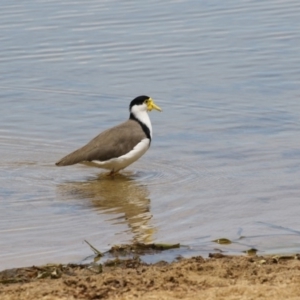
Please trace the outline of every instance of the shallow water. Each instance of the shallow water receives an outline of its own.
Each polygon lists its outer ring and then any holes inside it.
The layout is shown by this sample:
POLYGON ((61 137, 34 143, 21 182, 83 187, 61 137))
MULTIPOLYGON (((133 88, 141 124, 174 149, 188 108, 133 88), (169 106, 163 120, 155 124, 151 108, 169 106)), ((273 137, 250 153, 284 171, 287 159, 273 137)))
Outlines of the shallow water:
POLYGON ((249 1, 206 2, 192 1, 149 1, 141 5, 136 2, 90 1, 52 1, 2 1, 0 16, 0 102, 1 109, 0 128, 0 208, 0 269, 50 262, 80 261, 92 252, 82 241, 86 239, 100 250, 107 250, 111 245, 135 241, 148 242, 181 243, 189 247, 182 254, 195 253, 205 255, 217 248, 237 254, 253 246, 264 253, 300 252, 299 218, 300 172, 300 87, 300 4, 296 1, 269 1, 264 3, 249 1), (137 162, 129 167, 115 180, 106 179, 101 170, 80 165, 64 168, 57 168, 53 163, 69 152, 81 146, 103 130, 128 119, 128 105, 131 99, 142 94, 150 95, 163 109, 163 113, 151 112, 154 137, 150 150, 137 162), (210 241, 224 237, 238 242, 230 245, 216 245, 210 241))

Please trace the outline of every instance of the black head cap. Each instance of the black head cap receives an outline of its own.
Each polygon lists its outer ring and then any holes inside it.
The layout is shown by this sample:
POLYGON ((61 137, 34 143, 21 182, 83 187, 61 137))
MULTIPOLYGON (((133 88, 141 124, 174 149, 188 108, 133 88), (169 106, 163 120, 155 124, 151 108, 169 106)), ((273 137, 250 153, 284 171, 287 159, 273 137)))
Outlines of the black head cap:
POLYGON ((141 96, 139 96, 132 100, 130 104, 129 109, 131 111, 132 106, 137 105, 141 105, 145 102, 144 101, 149 99, 150 97, 143 95, 141 96))

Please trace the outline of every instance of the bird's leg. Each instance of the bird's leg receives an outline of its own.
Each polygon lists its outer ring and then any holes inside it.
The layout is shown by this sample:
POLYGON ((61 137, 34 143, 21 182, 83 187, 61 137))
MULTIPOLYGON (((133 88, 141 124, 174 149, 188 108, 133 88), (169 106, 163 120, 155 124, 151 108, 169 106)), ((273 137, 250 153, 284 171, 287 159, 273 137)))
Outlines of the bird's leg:
POLYGON ((118 174, 118 171, 110 170, 112 171, 108 174, 106 175, 112 178, 114 178, 115 175, 118 174))

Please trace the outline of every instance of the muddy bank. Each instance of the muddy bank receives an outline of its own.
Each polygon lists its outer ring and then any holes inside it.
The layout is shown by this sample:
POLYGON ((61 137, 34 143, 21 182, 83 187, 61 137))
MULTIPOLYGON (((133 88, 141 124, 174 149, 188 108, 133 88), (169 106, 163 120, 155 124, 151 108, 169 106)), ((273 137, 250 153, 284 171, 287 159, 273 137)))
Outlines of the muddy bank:
POLYGON ((218 254, 206 259, 199 256, 188 259, 182 259, 171 264, 160 262, 153 265, 148 265, 139 260, 139 258, 124 260, 113 260, 102 265, 97 264, 89 265, 53 265, 6 270, 0 273, 0 299, 4 300, 13 299, 94 299, 299 299, 300 295, 300 257, 296 255, 280 257, 242 256, 225 256, 218 254))

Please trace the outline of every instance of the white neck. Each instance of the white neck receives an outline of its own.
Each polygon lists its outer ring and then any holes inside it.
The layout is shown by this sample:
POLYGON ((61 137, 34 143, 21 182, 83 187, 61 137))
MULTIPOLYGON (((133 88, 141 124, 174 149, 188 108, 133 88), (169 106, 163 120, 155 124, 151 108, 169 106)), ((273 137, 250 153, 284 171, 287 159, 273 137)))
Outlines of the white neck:
POLYGON ((131 110, 132 114, 141 122, 143 123, 149 128, 150 134, 151 140, 152 138, 152 127, 151 123, 147 110, 141 109, 141 108, 137 106, 133 106, 131 110))

